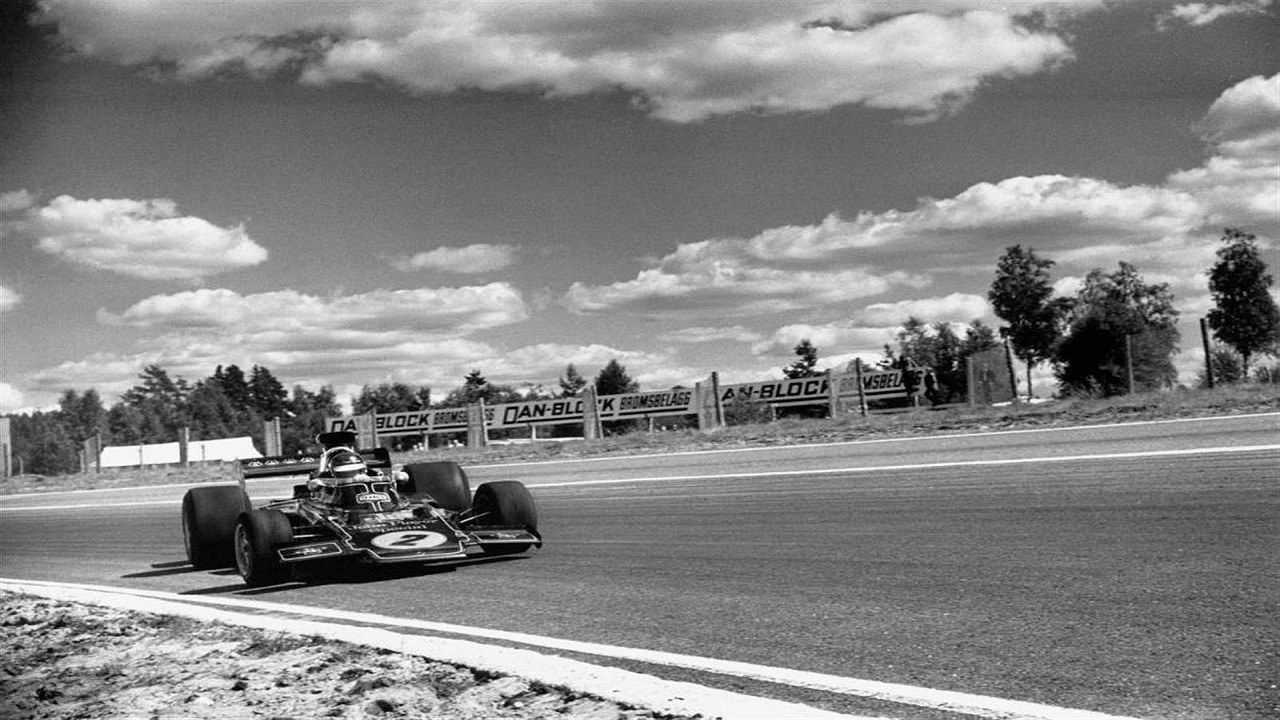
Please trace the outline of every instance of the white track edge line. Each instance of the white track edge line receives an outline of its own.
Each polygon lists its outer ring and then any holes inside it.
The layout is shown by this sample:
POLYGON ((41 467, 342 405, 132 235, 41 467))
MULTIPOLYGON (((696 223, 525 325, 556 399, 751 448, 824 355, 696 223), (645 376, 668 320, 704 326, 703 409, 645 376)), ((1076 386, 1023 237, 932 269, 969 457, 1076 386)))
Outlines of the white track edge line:
POLYGON ((481 469, 485 468, 594 462, 609 460, 635 460, 659 457, 673 457, 710 454, 773 451, 788 449, 803 449, 930 440, 960 439, 964 438, 1083 430, 1207 421, 1218 421, 1280 416, 1280 412, 1167 419, 1056 427, 1047 427, 932 435, 840 441, 791 445, 775 445, 751 447, 696 450, 649 454, 601 456, 597 457, 473 465, 464 466, 464 469, 481 469))
POLYGON ((531 651, 450 638, 397 633, 385 629, 245 613, 192 604, 181 600, 61 583, 48 584, 0 578, 0 588, 56 599, 133 611, 181 616, 205 622, 216 622, 358 644, 519 677, 594 695, 606 700, 653 709, 661 713, 747 719, 756 718, 877 720, 873 718, 835 713, 810 706, 665 679, 655 676, 531 651))
MULTIPOLYGON (((1241 453, 1280 450, 1280 444, 1275 445, 1231 446, 1100 454, 944 462, 882 466, 865 466, 782 471, 674 476, 658 476, 527 484, 527 488, 536 489, 657 482, 662 481, 682 481, 805 476, 934 469, 954 467, 995 466, 1021 464, 1089 461, 1094 460, 1241 453)), ((179 500, 163 500, 126 503, 100 503, 65 505, 13 506, 0 506, 0 511, 40 511, 159 505, 175 505, 179 500)))
MULTIPOLYGON (((47 588, 69 588, 100 593, 166 600, 170 602, 230 606, 424 630, 507 641, 539 647, 690 669, 842 694, 865 697, 916 706, 1004 720, 1133 720, 1129 718, 1092 711, 943 690, 861 679, 733 661, 562 639, 543 636, 364 613, 234 598, 179 595, 172 593, 115 587, 0 578, 0 585, 16 584, 47 588)), ((354 628, 353 636, 358 638, 370 632, 370 628, 354 628)), ((282 619, 286 630, 298 621, 282 619)))
MULTIPOLYGON (((604 455, 595 457, 540 461, 467 465, 463 469, 474 470, 479 469, 608 461, 609 460, 630 460, 710 454, 773 451, 844 446, 977 437, 1110 428, 1116 427, 1243 419, 1275 416, 1280 418, 1280 412, 1215 416, 1138 421, 1092 425, 1034 428, 980 432, 842 441, 793 445, 775 445, 744 448, 729 448, 632 455, 604 455)), ((0 495, 0 500, 38 496, 54 496, 68 494, 117 492, 160 489, 183 485, 183 482, 159 485, 101 488, 0 495)), ((280 482, 279 478, 247 478, 245 483, 280 482)))
POLYGON ((885 466, 869 466, 781 471, 679 476, 661 476, 580 481, 555 483, 528 484, 529 489, 664 481, 680 481, 823 475, 934 469, 954 467, 992 466, 1037 463, 1075 462, 1093 460, 1239 453, 1280 450, 1280 443, 1275 445, 1231 446, 1119 453, 964 461, 955 461, 885 466))

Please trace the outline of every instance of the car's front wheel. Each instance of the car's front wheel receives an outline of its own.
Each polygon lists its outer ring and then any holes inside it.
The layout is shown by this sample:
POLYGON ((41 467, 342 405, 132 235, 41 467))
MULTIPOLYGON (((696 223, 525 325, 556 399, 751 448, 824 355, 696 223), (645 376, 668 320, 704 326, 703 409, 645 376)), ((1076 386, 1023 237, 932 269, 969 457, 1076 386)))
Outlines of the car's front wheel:
MULTIPOLYGON (((533 497, 525 486, 517 481, 495 481, 482 484, 476 491, 470 514, 476 527, 491 527, 526 530, 537 535, 537 515, 533 497)), ((531 547, 533 543, 502 543, 482 546, 483 552, 489 555, 502 555, 523 552, 531 547)))
POLYGON ((464 471, 456 463, 448 461, 407 464, 403 469, 408 477, 401 485, 398 492, 414 499, 429 499, 442 508, 456 512, 462 512, 468 509, 471 504, 469 484, 464 471))
POLYGON ((251 506, 247 495, 239 485, 222 486, 192 488, 185 492, 182 503, 182 523, 184 544, 188 560, 196 569, 209 569, 232 566, 234 560, 233 539, 236 521, 239 515, 249 510, 251 506))
POLYGON ((236 524, 234 542, 236 567, 246 584, 253 587, 276 584, 288 578, 288 569, 280 560, 276 551, 277 547, 293 540, 292 528, 287 516, 277 510, 259 509, 243 513, 236 524))

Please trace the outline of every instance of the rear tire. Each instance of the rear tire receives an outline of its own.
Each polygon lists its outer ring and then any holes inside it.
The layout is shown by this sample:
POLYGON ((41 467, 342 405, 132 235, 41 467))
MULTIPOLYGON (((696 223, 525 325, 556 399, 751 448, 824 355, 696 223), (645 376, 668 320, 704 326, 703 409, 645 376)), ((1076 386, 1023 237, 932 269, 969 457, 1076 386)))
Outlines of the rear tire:
POLYGON ((403 470, 408 476, 408 480, 401 483, 398 489, 401 494, 410 498, 422 500, 429 499, 442 508, 456 512, 462 512, 471 507, 471 494, 469 484, 465 474, 460 466, 450 461, 417 463, 404 466, 403 470))
POLYGON ((286 579, 290 574, 275 551, 277 547, 293 540, 292 527, 287 516, 279 511, 268 509, 259 509, 246 512, 241 515, 235 527, 235 561, 237 569, 247 585, 255 587, 276 584, 286 579))
POLYGON ((234 532, 238 515, 252 509, 246 492, 238 485, 191 488, 183 496, 182 507, 183 536, 187 557, 193 567, 202 570, 234 566, 234 532))
MULTIPOLYGON (((476 491, 471 513, 476 527, 496 527, 525 530, 537 534, 537 514, 533 498, 525 486, 517 481, 497 481, 482 484, 476 491)), ((531 547, 532 543, 481 546, 486 555, 503 555, 524 552, 531 547)))

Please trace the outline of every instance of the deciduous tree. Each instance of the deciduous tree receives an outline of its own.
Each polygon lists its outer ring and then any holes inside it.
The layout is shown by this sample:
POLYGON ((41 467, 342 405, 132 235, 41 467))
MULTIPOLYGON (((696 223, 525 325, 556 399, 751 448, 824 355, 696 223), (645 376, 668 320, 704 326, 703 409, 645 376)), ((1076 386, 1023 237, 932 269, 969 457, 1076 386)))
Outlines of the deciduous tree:
POLYGON ((1065 392, 1110 395, 1121 394, 1128 389, 1126 354, 1130 349, 1135 389, 1156 389, 1174 384, 1177 376, 1171 357, 1175 351, 1179 336, 1176 326, 1177 311, 1173 307, 1173 296, 1166 283, 1152 284, 1144 282, 1133 264, 1121 262, 1117 271, 1107 275, 1097 268, 1088 274, 1070 313, 1068 333, 1057 346, 1055 354, 1057 376, 1065 392))
POLYGON ((1255 236, 1234 228, 1227 228, 1222 239, 1223 245, 1217 252, 1218 259, 1209 272, 1209 288, 1216 306, 1207 315, 1208 323, 1217 339, 1234 348, 1242 358, 1242 378, 1247 378, 1250 359, 1258 353, 1276 348, 1280 341, 1280 310, 1268 291, 1273 282, 1261 255, 1255 236))
POLYGON ((1028 398, 1032 397, 1032 370, 1034 366, 1050 358, 1055 343, 1060 336, 1060 325, 1067 305, 1052 298, 1053 290, 1048 274, 1055 261, 1037 256, 1034 249, 1015 245, 1007 248, 1005 254, 997 261, 996 276, 987 296, 996 315, 1007 323, 999 332, 1010 341, 1014 354, 1026 364, 1028 398))

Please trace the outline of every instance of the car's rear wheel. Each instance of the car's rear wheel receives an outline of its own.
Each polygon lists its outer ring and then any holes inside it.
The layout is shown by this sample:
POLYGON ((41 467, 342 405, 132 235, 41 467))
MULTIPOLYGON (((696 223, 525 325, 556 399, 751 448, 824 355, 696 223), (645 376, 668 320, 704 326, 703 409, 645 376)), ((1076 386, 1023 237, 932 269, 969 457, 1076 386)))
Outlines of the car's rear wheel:
MULTIPOLYGON (((533 497, 525 486, 517 481, 496 481, 482 484, 476 491, 470 514, 475 527, 495 527, 524 530, 537 534, 537 515, 533 497)), ((533 543, 506 543, 481 546, 487 555, 502 555, 523 552, 531 547, 533 543)))
POLYGON ((188 560, 196 569, 208 569, 228 567, 234 564, 234 534, 237 517, 251 508, 248 496, 239 485, 192 488, 185 493, 182 504, 182 519, 184 544, 188 560))
POLYGON ((429 499, 444 509, 459 512, 467 510, 471 505, 471 494, 469 484, 464 472, 458 464, 448 461, 408 464, 403 469, 409 478, 397 488, 402 495, 415 499, 429 499))
POLYGON ((270 509, 259 509, 242 513, 235 527, 235 565, 246 584, 254 587, 279 583, 288 577, 288 569, 280 560, 276 551, 277 547, 293 540, 292 527, 287 516, 279 511, 270 509))

